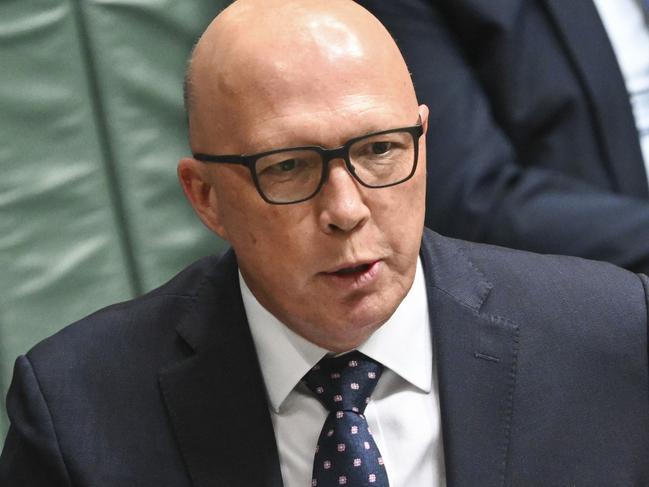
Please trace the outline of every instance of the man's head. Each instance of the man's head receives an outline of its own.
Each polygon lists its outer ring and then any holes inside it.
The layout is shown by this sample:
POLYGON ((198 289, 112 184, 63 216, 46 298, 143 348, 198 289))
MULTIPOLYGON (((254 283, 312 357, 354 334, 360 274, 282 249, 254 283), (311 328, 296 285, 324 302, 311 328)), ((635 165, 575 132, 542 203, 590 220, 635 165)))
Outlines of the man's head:
MULTIPOLYGON (((222 12, 207 29, 195 48, 188 73, 190 140, 193 153, 222 154, 251 154, 298 146, 340 147, 352 138, 383 130, 415 125, 419 118, 426 128, 428 109, 418 106, 409 74, 396 45, 378 21, 351 0, 239 0, 222 12)), ((401 184, 382 188, 367 188, 352 176, 341 158, 330 160, 328 176, 318 193, 307 201, 281 205, 267 203, 260 195, 248 168, 235 164, 208 164, 188 157, 180 161, 178 171, 185 192, 204 223, 233 246, 244 279, 260 303, 294 331, 324 348, 339 352, 358 346, 394 312, 412 284, 423 226, 425 186, 425 138, 413 138, 420 151, 414 176, 401 184)), ((390 148, 381 141, 368 147, 383 156, 390 148)))

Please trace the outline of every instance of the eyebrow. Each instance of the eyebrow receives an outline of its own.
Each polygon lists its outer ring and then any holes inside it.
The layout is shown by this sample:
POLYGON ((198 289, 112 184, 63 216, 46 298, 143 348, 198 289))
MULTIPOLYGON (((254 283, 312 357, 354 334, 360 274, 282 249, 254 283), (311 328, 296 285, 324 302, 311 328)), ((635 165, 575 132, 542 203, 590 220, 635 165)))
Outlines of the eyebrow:
POLYGON ((249 145, 253 147, 262 147, 262 149, 256 149, 242 153, 246 155, 252 155, 284 148, 288 149, 300 147, 307 147, 334 148, 342 146, 350 140, 355 138, 362 137, 386 130, 421 124, 421 117, 418 113, 417 119, 414 123, 394 124, 395 123, 383 124, 374 122, 370 125, 366 125, 367 129, 361 132, 360 131, 350 136, 346 136, 342 141, 336 144, 329 145, 316 142, 312 139, 295 139, 281 143, 273 143, 264 148, 265 145, 256 144, 254 140, 249 145))
POLYGON ((423 134, 423 130, 421 116, 418 115, 417 121, 414 125, 377 130, 361 135, 357 135, 346 140, 342 144, 338 146, 327 147, 314 144, 292 145, 287 145, 279 146, 273 149, 235 154, 213 154, 209 153, 193 152, 193 157, 204 162, 225 163, 233 163, 249 165, 246 159, 253 158, 268 154, 291 150, 295 150, 313 148, 317 148, 329 152, 336 152, 356 140, 364 137, 408 129, 417 128, 419 129, 418 137, 423 134))

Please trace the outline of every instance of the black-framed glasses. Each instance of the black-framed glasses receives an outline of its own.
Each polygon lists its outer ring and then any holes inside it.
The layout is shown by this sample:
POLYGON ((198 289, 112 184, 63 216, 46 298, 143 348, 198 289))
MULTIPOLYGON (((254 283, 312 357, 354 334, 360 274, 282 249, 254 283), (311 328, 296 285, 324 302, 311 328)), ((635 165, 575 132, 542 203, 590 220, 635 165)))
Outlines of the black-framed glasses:
POLYGON ((362 185, 369 188, 383 188, 403 183, 412 177, 416 170, 418 155, 418 140, 424 132, 419 118, 417 125, 376 132, 350 139, 341 147, 329 149, 318 146, 304 146, 279 149, 248 155, 214 155, 194 152, 193 157, 197 160, 208 163, 217 163, 240 164, 249 168, 254 183, 261 197, 267 202, 273 204, 289 204, 301 202, 314 197, 326 182, 330 160, 343 159, 349 173, 362 185))

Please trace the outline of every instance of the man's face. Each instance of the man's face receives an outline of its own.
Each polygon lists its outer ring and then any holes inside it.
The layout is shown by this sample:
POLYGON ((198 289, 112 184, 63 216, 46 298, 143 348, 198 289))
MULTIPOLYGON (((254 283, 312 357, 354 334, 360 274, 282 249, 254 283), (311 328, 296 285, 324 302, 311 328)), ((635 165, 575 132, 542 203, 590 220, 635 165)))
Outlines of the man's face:
MULTIPOLYGON (((211 165, 204 171, 211 187, 209 200, 218 223, 211 226, 234 247, 244 279, 261 304, 298 334, 327 349, 340 352, 357 346, 392 315, 412 284, 423 228, 425 189, 425 137, 418 139, 419 159, 415 175, 409 180, 396 186, 378 189, 363 187, 348 173, 342 160, 331 161, 327 181, 315 198, 297 204, 273 205, 264 201, 257 192, 247 167, 232 165, 211 165)), ((405 89, 403 77, 380 72, 362 63, 326 78, 310 74, 322 63, 305 58, 300 69, 277 69, 277 65, 265 66, 249 75, 254 79, 264 79, 263 89, 233 103, 228 137, 219 137, 220 147, 201 141, 200 152, 235 153, 253 153, 294 146, 317 145, 328 148, 341 146, 351 138, 377 131, 414 125, 419 117, 426 124, 428 112, 425 106, 418 107, 411 90, 405 89)), ((209 141, 209 133, 201 139, 209 141)))

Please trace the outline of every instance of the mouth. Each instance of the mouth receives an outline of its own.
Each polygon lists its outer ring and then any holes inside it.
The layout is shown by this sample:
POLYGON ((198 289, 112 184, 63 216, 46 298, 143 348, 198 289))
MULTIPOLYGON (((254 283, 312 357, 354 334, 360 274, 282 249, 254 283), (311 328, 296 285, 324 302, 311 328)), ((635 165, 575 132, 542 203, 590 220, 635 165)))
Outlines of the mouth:
POLYGON ((335 271, 330 273, 339 276, 352 276, 355 274, 360 274, 365 272, 370 269, 373 263, 367 263, 354 266, 341 268, 335 271))
POLYGON ((323 274, 329 278, 329 282, 346 290, 360 289, 373 283, 378 277, 382 268, 380 259, 375 261, 359 263, 351 263, 324 273, 323 274))

